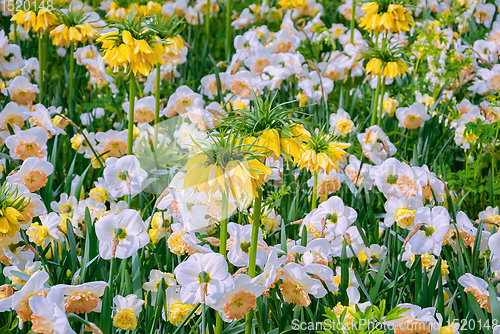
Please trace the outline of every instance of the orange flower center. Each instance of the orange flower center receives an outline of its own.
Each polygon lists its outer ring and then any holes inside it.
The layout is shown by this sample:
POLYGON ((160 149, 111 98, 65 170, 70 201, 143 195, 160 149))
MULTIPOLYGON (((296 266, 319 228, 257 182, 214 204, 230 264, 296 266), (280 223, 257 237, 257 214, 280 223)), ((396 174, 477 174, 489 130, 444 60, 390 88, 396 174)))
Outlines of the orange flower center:
POLYGON ((91 293, 81 292, 77 292, 72 295, 67 297, 65 301, 65 309, 66 313, 78 313, 76 314, 85 313, 89 313, 97 306, 99 301, 99 297, 91 293))
POLYGON ((45 186, 47 182, 47 176, 45 172, 36 170, 31 170, 33 171, 28 172, 24 178, 22 184, 24 184, 30 191, 31 192, 38 190, 45 186))
POLYGON ((19 141, 16 146, 14 150, 17 155, 18 155, 20 159, 24 160, 28 158, 29 157, 33 157, 42 158, 43 156, 43 152, 41 148, 37 142, 35 141, 29 141, 31 142, 23 141, 19 141))
POLYGON ((127 144, 122 140, 111 140, 105 145, 104 150, 105 152, 108 151, 107 155, 111 157, 120 157, 127 152, 127 144))
POLYGON ((17 114, 12 114, 8 116, 8 117, 4 122, 2 125, 2 129, 6 131, 8 131, 8 124, 10 124, 13 130, 16 124, 18 126, 21 128, 24 124, 24 120, 22 116, 17 114))
POLYGON ((308 294, 302 286, 298 283, 291 280, 287 278, 279 287, 285 300, 289 303, 295 303, 300 306, 308 306, 311 302, 308 294))
POLYGON ((256 297, 254 294, 244 291, 238 291, 231 299, 231 301, 226 304, 224 308, 224 312, 227 319, 234 320, 242 319, 250 310, 256 307, 256 297))

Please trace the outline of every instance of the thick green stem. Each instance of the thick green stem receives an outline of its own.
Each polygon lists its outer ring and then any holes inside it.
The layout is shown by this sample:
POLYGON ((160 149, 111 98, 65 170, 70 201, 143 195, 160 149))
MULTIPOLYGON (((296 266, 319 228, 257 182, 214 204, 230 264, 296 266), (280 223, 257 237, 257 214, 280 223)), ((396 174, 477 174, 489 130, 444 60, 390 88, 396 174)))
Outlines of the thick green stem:
POLYGON ((318 174, 315 170, 313 177, 313 185, 312 202, 312 208, 310 209, 315 209, 317 206, 317 186, 318 178, 318 174))
MULTIPOLYGON (((226 190, 222 195, 221 219, 220 228, 220 235, 219 239, 220 239, 219 253, 226 258, 227 248, 226 250, 227 244, 227 235, 228 213, 228 195, 226 190)), ((216 329, 215 334, 221 334, 223 330, 223 321, 219 314, 217 314, 216 319, 216 329)))
POLYGON ((385 77, 383 77, 382 80, 382 84, 380 96, 380 104, 379 108, 377 125, 381 126, 381 122, 383 113, 383 108, 385 89, 385 77))
POLYGON ((210 4, 211 6, 210 0, 207 0, 206 4, 205 17, 205 27, 207 39, 209 38, 210 34, 210 4))
POLYGON ((43 57, 43 43, 44 39, 43 36, 43 32, 40 32, 38 47, 39 65, 39 103, 43 103, 44 93, 43 72, 43 62, 44 64, 43 57))
MULTIPOLYGON (((399 272, 399 268, 401 263, 403 253, 402 249, 399 254, 399 257, 396 263, 395 277, 396 283, 397 283, 398 279, 399 272)), ((394 284, 392 291, 391 302, 390 306, 391 305, 395 305, 396 298, 397 294, 397 289, 398 285, 399 284, 394 284)))
MULTIPOLYGON (((107 303, 108 304, 103 306, 109 310, 113 309, 112 308, 113 298, 114 294, 113 292, 114 270, 116 263, 116 258, 113 256, 111 259, 110 270, 108 282, 108 298, 106 299, 107 303)), ((104 333, 108 334, 113 332, 112 320, 111 322, 110 320, 102 321, 105 319, 101 320, 102 327, 106 327, 102 329, 104 329, 104 333)))
MULTIPOLYGON (((14 43, 18 44, 19 46, 19 42, 17 38, 18 37, 17 32, 17 22, 15 21, 13 21, 13 39, 14 43)), ((13 12, 12 10, 13 17, 16 13, 16 0, 13 0, 13 12)))
POLYGON ((68 98, 68 102, 69 118, 72 119, 73 115, 73 105, 74 83, 74 69, 75 65, 74 52, 74 48, 72 44, 70 44, 69 49, 69 60, 70 64, 69 75, 69 83, 68 98))
POLYGON ((356 5, 356 0, 353 0, 352 3, 351 21, 350 24, 350 43, 353 44, 354 38, 355 21, 356 5))
MULTIPOLYGON (((254 201, 253 216, 252 231, 250 249, 249 259, 248 274, 251 278, 255 278, 256 261, 258 245, 260 227, 261 223, 261 216, 262 194, 262 189, 260 188, 256 191, 258 192, 257 196, 254 201)), ((246 314, 246 321, 245 334, 250 334, 252 328, 253 310, 246 314)))
POLYGON ((375 125, 377 118, 377 113, 378 101, 381 83, 381 74, 379 73, 378 75, 376 91, 375 92, 372 114, 371 123, 372 126, 375 125))
POLYGON ((228 60, 229 58, 230 60, 229 54, 232 41, 231 17, 232 8, 232 4, 233 0, 227 0, 226 11, 226 35, 225 54, 228 60))
POLYGON ((202 303, 201 308, 202 306, 202 334, 205 334, 206 332, 207 325, 206 324, 206 309, 205 311, 206 306, 205 303, 202 303))
POLYGON ((132 149, 133 141, 133 137, 134 115, 135 93, 135 76, 134 74, 131 70, 129 75, 130 79, 129 90, 129 104, 128 127, 128 136, 127 151, 127 155, 132 155, 133 151, 132 149))
POLYGON ((153 147, 155 151, 157 149, 158 141, 158 125, 160 121, 159 117, 160 107, 160 87, 161 77, 160 64, 156 62, 156 68, 155 89, 155 111, 154 130, 153 147))
POLYGON ((259 235, 261 220, 262 188, 257 190, 258 193, 254 200, 252 231, 249 259, 248 275, 252 278, 255 278, 256 260, 257 250, 259 235))

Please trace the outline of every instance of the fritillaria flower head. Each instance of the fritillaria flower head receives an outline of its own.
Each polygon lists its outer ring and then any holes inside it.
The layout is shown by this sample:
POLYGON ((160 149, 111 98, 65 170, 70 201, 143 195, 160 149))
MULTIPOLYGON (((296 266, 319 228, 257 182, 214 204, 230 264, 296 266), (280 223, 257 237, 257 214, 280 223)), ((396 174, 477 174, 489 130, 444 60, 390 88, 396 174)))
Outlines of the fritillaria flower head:
POLYGON ((382 47, 372 46, 362 53, 363 57, 368 60, 369 60, 366 66, 366 73, 376 75, 380 74, 394 80, 396 76, 400 77, 404 74, 409 71, 408 67, 405 61, 405 54, 403 49, 399 43, 395 43, 387 45, 382 45, 382 47))
POLYGON ((321 169, 327 173, 330 173, 333 169, 338 170, 338 163, 345 160, 344 159, 346 152, 343 150, 351 145, 350 143, 337 142, 336 138, 328 133, 324 125, 319 131, 313 133, 302 145, 304 154, 294 162, 299 164, 301 168, 306 168, 312 172, 319 172, 321 169))
POLYGON ((76 43, 81 43, 85 45, 88 41, 92 41, 97 33, 97 26, 103 24, 103 21, 99 22, 99 16, 94 13, 86 13, 82 10, 70 9, 64 9, 56 11, 60 24, 51 31, 50 34, 53 39, 53 44, 62 47, 66 47, 69 45, 76 45, 76 43))
POLYGON ((104 51, 103 61, 109 62, 111 68, 117 69, 122 66, 127 72, 128 68, 134 75, 139 72, 147 77, 157 62, 165 66, 162 56, 165 52, 165 48, 161 41, 152 29, 148 29, 144 21, 140 20, 136 21, 134 17, 130 14, 123 22, 115 22, 109 25, 112 28, 117 28, 102 35, 97 40, 102 43, 104 51))
POLYGON ((19 222, 23 220, 22 211, 29 205, 24 203, 26 202, 24 196, 20 195, 17 187, 4 182, 4 184, 0 187, 0 235, 6 235, 12 238, 20 228, 19 222))
POLYGON ((216 193, 225 194, 231 193, 237 200, 241 199, 245 193, 250 196, 257 195, 257 188, 261 186, 264 182, 264 175, 271 174, 270 169, 263 164, 259 159, 263 155, 251 151, 251 146, 244 143, 242 139, 225 133, 211 136, 212 142, 201 145, 195 142, 199 150, 190 156, 184 168, 186 172, 184 179, 184 188, 194 187, 196 191, 205 193, 209 199, 216 193))
POLYGON ((361 20, 360 26, 372 33, 392 33, 405 31, 409 31, 410 27, 413 23, 413 18, 409 11, 403 6, 405 1, 397 0, 378 0, 364 4, 362 8, 365 14, 361 20))
POLYGON ((288 108, 286 103, 274 105, 277 94, 277 92, 266 97, 265 99, 254 94, 252 109, 239 110, 236 115, 228 117, 222 124, 222 126, 228 126, 246 138, 246 142, 252 145, 251 149, 263 154, 271 156, 275 162, 281 155, 287 160, 298 159, 302 155, 303 150, 300 144, 310 136, 309 132, 303 128, 304 121, 295 115, 302 114, 295 108, 288 108))
POLYGON ((26 32, 42 32, 46 31, 57 24, 57 19, 56 15, 52 12, 50 6, 45 5, 44 1, 34 1, 33 5, 28 6, 29 11, 19 11, 10 19, 18 24, 18 25, 23 27, 26 32))

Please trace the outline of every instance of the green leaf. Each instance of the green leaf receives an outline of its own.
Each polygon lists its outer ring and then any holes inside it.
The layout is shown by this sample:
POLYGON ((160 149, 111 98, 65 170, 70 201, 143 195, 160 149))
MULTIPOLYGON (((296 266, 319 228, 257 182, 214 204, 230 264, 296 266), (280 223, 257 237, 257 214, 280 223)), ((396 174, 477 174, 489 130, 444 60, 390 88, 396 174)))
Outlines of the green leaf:
POLYGON ((69 195, 70 195, 71 189, 71 182, 73 178, 73 174, 76 161, 76 156, 77 158, 78 153, 75 153, 74 157, 71 164, 66 177, 65 182, 64 192, 69 195))
POLYGON ((82 174, 81 173, 80 179, 79 179, 75 188, 75 196, 77 199, 80 198, 81 191, 83 183, 86 177, 86 175, 92 164, 89 164, 82 174))
POLYGON ((492 319, 497 321, 497 323, 500 323, 500 308, 498 300, 498 294, 494 286, 490 283, 488 287, 490 302, 492 319))
POLYGON ((382 263, 375 277, 375 284, 370 290, 370 296, 372 301, 375 301, 378 295, 380 287, 384 278, 384 274, 386 269, 387 263, 389 257, 387 255, 382 262, 382 263))
POLYGON ((69 244, 70 256, 72 271, 72 275, 76 275, 75 274, 78 269, 80 264, 79 264, 77 251, 76 244, 76 237, 74 233, 73 227, 69 219, 66 219, 67 232, 66 236, 69 244))
POLYGON ((58 158, 57 154, 58 142, 59 135, 56 135, 54 140, 52 152, 50 161, 53 167, 53 170, 52 174, 48 176, 47 183, 44 190, 45 192, 44 200, 46 207, 50 207, 50 202, 52 201, 53 191, 53 184, 56 172, 56 167, 58 158))
MULTIPOLYGON (((474 297, 470 291, 468 291, 467 294, 467 298, 469 302, 469 304, 472 309, 474 314, 478 321, 482 324, 486 324, 488 320, 483 311, 474 297)), ((485 334, 492 334, 491 328, 487 328, 484 326, 482 326, 482 329, 485 334)))

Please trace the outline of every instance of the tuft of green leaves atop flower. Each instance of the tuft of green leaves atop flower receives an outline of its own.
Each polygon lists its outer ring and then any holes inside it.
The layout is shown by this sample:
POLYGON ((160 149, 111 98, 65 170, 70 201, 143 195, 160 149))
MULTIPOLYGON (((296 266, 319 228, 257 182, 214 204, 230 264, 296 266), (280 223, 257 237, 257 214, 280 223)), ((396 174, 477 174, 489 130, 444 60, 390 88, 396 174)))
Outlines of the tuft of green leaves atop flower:
POLYGON ((292 101, 278 104, 275 104, 278 91, 269 94, 264 98, 253 93, 254 98, 252 102, 253 110, 249 109, 245 110, 238 110, 235 115, 227 117, 220 125, 227 126, 245 136, 251 136, 256 137, 268 129, 278 130, 282 134, 291 138, 295 136, 292 130, 293 125, 298 124, 304 124, 308 121, 292 115, 296 113, 307 115, 299 112, 299 108, 288 108, 289 105, 296 101, 292 101))
POLYGON ((168 39, 173 38, 181 33, 184 29, 186 24, 184 18, 178 18, 174 15, 167 20, 165 20, 165 17, 160 13, 148 17, 145 27, 150 30, 154 32, 160 39, 166 43, 169 43, 168 39))
POLYGON ((18 186, 15 187, 5 182, 0 188, 0 235, 3 234, 13 237, 20 228, 19 223, 23 217, 21 213, 29 204, 29 200, 25 203, 25 197, 19 194, 18 186))

